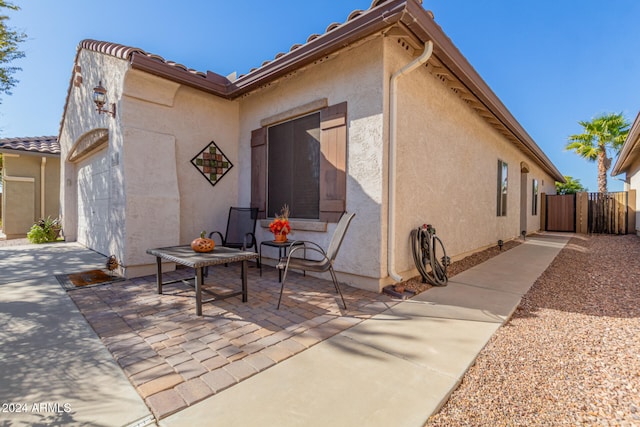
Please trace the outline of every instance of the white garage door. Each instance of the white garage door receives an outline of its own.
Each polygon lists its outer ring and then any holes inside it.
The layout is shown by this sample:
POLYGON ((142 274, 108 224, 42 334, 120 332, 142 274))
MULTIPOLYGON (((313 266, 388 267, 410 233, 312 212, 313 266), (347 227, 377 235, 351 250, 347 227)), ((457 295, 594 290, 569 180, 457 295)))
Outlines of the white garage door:
POLYGON ((109 231, 108 223, 110 207, 109 201, 110 195, 110 175, 107 154, 108 150, 104 149, 84 160, 78 166, 78 232, 77 239, 79 243, 104 255, 109 255, 109 231))

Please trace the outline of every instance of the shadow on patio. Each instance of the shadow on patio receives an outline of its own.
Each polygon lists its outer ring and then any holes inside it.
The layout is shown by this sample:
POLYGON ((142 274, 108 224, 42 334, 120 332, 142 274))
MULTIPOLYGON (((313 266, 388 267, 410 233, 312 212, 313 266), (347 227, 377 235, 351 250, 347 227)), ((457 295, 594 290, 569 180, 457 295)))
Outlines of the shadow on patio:
MULTIPOLYGON (((396 304, 387 296, 346 286, 342 287, 348 310, 342 309, 340 299, 331 282, 293 272, 289 274, 280 311, 276 309, 280 287, 277 270, 264 266, 262 278, 252 263, 248 273, 249 299, 243 304, 240 296, 203 305, 203 317, 195 316, 195 293, 191 287, 180 283, 164 287, 163 295, 157 294, 155 275, 101 286, 71 291, 70 296, 122 368, 131 382, 158 419, 182 409, 223 390, 379 313, 396 304)), ((239 264, 211 268, 205 282, 205 289, 219 286, 240 289, 239 264)), ((188 278, 194 274, 192 269, 180 268, 174 272, 163 274, 165 280, 188 278)))

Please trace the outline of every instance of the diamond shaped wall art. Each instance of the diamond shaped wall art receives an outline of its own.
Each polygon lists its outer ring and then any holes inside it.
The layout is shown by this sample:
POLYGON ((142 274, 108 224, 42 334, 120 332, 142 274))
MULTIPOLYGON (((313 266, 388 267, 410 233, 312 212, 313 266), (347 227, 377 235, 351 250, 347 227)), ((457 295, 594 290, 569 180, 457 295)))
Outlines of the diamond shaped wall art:
POLYGON ((212 141, 190 161, 206 179, 210 182, 212 186, 215 186, 220 180, 233 166, 231 162, 226 157, 214 141, 212 141))

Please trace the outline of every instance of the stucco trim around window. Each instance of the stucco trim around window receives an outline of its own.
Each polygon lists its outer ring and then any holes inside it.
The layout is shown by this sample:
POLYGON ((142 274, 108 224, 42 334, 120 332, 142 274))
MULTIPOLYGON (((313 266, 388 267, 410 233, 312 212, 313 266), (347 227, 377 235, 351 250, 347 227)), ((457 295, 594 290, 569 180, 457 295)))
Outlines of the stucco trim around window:
POLYGON ((297 117, 305 115, 322 109, 328 107, 328 98, 322 98, 303 105, 290 109, 269 117, 262 119, 260 123, 260 127, 267 127, 280 122, 291 120, 297 117))
MULTIPOLYGON (((290 220, 290 225, 292 230, 297 231, 327 232, 327 222, 315 220, 290 220)), ((266 219, 264 220, 260 220, 260 227, 268 230, 271 219, 266 219)))

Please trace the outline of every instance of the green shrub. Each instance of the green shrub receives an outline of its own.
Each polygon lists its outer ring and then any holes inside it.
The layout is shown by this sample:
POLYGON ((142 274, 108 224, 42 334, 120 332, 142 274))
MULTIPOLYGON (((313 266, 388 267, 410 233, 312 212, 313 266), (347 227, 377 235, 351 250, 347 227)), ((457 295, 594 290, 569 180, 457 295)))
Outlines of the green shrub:
POLYGON ((46 219, 42 219, 33 225, 27 235, 28 240, 33 243, 43 243, 52 242, 57 240, 61 229, 60 222, 58 219, 52 219, 49 217, 46 219))

